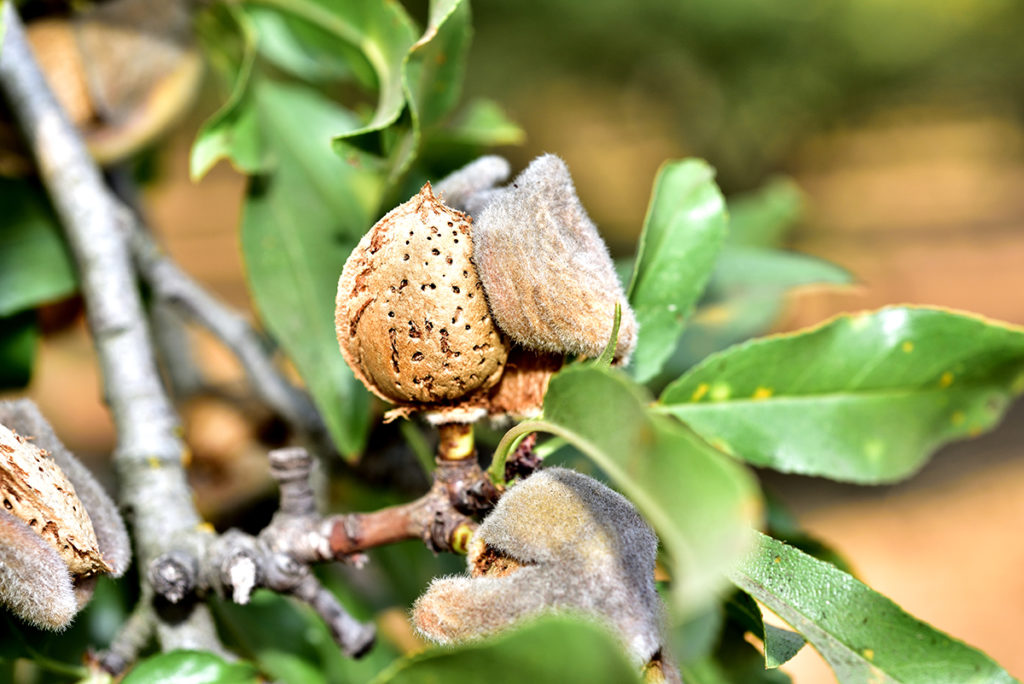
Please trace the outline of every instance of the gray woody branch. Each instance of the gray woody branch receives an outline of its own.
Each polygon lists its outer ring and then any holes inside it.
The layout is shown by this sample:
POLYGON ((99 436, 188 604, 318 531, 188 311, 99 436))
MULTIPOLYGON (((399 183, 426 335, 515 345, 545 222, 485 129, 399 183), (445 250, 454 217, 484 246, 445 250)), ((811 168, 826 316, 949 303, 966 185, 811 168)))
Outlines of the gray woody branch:
POLYGON ((312 564, 339 560, 362 564, 365 550, 403 540, 420 539, 433 551, 464 551, 476 524, 468 515, 490 508, 499 494, 482 473, 474 457, 453 461, 438 457, 432 489, 415 501, 373 512, 322 516, 317 513, 310 481, 312 458, 303 448, 274 450, 270 455, 271 471, 280 488, 280 505, 270 524, 256 536, 233 530, 207 541, 203 548, 176 548, 153 560, 148 569, 153 589, 173 604, 193 594, 203 595, 212 592, 244 605, 255 588, 263 587, 308 603, 324 620, 344 652, 357 658, 373 644, 374 628, 351 617, 332 594, 321 586, 309 568, 312 564))
POLYGON ((252 389, 266 405, 305 435, 322 450, 333 450, 323 422, 308 395, 289 383, 273 364, 267 350, 267 343, 245 318, 216 299, 207 292, 162 252, 149 233, 139 224, 135 214, 125 207, 122 225, 126 226, 126 235, 141 276, 146 280, 157 296, 210 331, 236 355, 249 377, 252 389))
MULTIPOLYGON (((17 118, 62 223, 79 272, 82 291, 104 381, 104 394, 116 424, 118 437, 114 460, 120 479, 122 504, 126 505, 133 524, 137 556, 142 565, 165 551, 170 541, 193 534, 200 522, 187 485, 182 464, 183 445, 177 433, 177 417, 160 381, 121 223, 124 216, 79 136, 52 95, 28 46, 21 22, 12 2, 5 2, 1 11, 5 32, 0 58, 0 86, 17 118)), ((163 650, 182 648, 221 650, 209 612, 204 605, 195 605, 172 621, 156 619, 156 632, 163 650)))

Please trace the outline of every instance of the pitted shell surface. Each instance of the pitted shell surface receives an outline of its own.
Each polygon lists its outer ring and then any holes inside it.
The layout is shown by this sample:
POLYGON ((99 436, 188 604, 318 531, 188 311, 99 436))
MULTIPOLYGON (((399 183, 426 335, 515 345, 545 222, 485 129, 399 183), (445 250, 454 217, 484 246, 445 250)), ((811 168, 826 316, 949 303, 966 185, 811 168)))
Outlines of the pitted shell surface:
POLYGON ((472 392, 493 386, 500 378, 508 355, 508 344, 493 322, 477 271, 471 260, 472 241, 469 217, 444 205, 426 184, 416 196, 388 213, 365 235, 347 260, 339 281, 335 322, 340 348, 349 366, 371 391, 393 403, 453 403, 472 392))

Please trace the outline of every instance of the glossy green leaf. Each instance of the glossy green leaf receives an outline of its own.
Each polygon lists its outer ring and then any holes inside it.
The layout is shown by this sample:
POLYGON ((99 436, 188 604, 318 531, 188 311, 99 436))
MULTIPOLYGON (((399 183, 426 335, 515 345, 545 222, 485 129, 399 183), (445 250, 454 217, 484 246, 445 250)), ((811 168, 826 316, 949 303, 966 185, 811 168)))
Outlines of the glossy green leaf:
POLYGON ((244 663, 229 663, 212 653, 201 651, 177 650, 155 656, 142 661, 134 667, 122 681, 122 684, 151 684, 155 682, 175 682, 193 684, 256 684, 260 679, 251 665, 244 663))
POLYGON ((639 245, 629 295, 639 326, 637 346, 631 365, 634 377, 642 382, 656 375, 675 348, 686 319, 692 311, 710 275, 726 232, 726 216, 724 200, 713 179, 714 173, 709 165, 698 159, 665 164, 658 174, 639 245))
POLYGON ((548 617, 528 623, 519 628, 488 640, 475 642, 449 649, 434 649, 400 662, 373 680, 374 684, 425 684, 485 682, 492 684, 520 684, 524 682, 577 682, 591 684, 623 684, 640 681, 639 673, 628 661, 615 637, 603 629, 589 622, 562 617, 548 617))
POLYGON ((997 684, 1017 681, 987 656, 905 613, 896 604, 840 570, 757 532, 757 547, 730 576, 736 584, 781 617, 812 644, 832 667, 841 684, 866 684, 870 682, 897 682, 903 684, 997 684))
POLYGON ((754 247, 774 247, 780 245, 789 231, 800 218, 804 208, 804 200, 800 189, 790 178, 779 178, 750 193, 729 199, 730 229, 729 242, 734 245, 754 247))
POLYGON ((774 496, 771 491, 766 490, 764 494, 766 514, 766 525, 763 529, 767 534, 816 558, 824 561, 851 575, 856 575, 851 563, 837 550, 817 537, 806 531, 778 497, 774 496))
POLYGON ((251 174, 265 168, 268 162, 258 129, 256 106, 249 91, 256 54, 257 32, 248 15, 234 5, 226 4, 222 13, 210 16, 210 24, 220 19, 221 25, 206 30, 214 34, 205 41, 211 45, 211 60, 234 82, 229 98, 200 128, 190 152, 190 175, 193 181, 198 181, 220 160, 229 160, 240 171, 251 174), (234 33, 241 42, 241 53, 237 60, 222 47, 227 33, 234 33))
POLYGON ((717 452, 681 424, 646 411, 647 398, 639 387, 618 371, 573 365, 552 378, 545 400, 543 421, 525 421, 507 434, 498 450, 507 449, 515 435, 533 431, 548 432, 564 438, 598 464, 622 493, 628 496, 653 526, 670 557, 673 604, 682 613, 707 602, 710 591, 719 585, 723 573, 742 551, 747 538, 746 527, 756 523, 760 510, 759 492, 751 475, 740 465, 717 452))
POLYGON ((29 383, 38 340, 38 327, 35 311, 27 311, 9 316, 0 317, 0 389, 21 389, 29 383))
POLYGON ((661 396, 660 409, 678 417, 714 444, 754 464, 780 470, 863 483, 892 482, 914 473, 937 447, 954 439, 976 435, 996 425, 1014 395, 1024 389, 1024 331, 976 317, 937 309, 894 307, 874 312, 841 316, 817 328, 753 341, 712 356, 670 385, 661 396))
POLYGON ((368 427, 368 395, 345 364, 337 346, 333 323, 333 311, 338 277, 352 248, 370 225, 380 199, 381 180, 369 167, 370 162, 354 151, 351 160, 340 160, 329 147, 332 132, 353 124, 352 115, 308 89, 260 80, 254 86, 260 129, 276 160, 273 172, 252 182, 245 203, 242 225, 242 247, 250 289, 261 318, 295 364, 309 388, 341 453, 352 456, 363 448, 368 427))
POLYGON ((0 204, 4 212, 4 223, 0 231, 0 316, 5 316, 68 296, 76 290, 77 284, 75 272, 60 230, 60 225, 44 191, 36 182, 22 179, 0 178, 0 204))

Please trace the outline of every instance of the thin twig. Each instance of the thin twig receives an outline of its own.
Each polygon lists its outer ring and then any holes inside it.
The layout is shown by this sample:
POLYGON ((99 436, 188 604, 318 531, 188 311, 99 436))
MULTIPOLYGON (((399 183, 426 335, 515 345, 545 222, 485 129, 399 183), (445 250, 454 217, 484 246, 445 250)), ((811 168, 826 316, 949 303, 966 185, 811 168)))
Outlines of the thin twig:
POLYGON ((129 243, 140 273, 158 298, 172 305, 179 311, 209 330, 236 355, 249 377, 253 391, 275 412, 310 438, 320 449, 331 448, 323 421, 308 395, 291 384, 274 365, 268 352, 269 344, 249 323, 244 317, 216 299, 164 254, 152 237, 139 223, 136 216, 126 206, 125 211, 129 243))
POLYGON ((230 529, 194 555, 184 558, 179 549, 155 558, 148 570, 154 589, 171 602, 183 601, 187 592, 200 595, 212 591, 238 603, 246 603, 253 589, 261 586, 294 597, 309 604, 326 621, 339 645, 348 654, 358 658, 373 642, 373 627, 353 619, 333 595, 321 586, 309 568, 314 564, 333 561, 365 563, 364 550, 405 540, 420 539, 432 550, 465 553, 468 541, 477 525, 470 515, 491 508, 499 495, 474 458, 444 459, 439 453, 432 486, 428 493, 410 503, 373 512, 323 516, 317 513, 310 479, 313 461, 306 449, 292 448, 270 452, 271 473, 280 485, 280 505, 270 524, 256 536, 230 529))
MULTIPOLYGON (((191 534, 200 523, 182 467, 183 445, 178 434, 178 419, 160 380, 121 222, 124 215, 86 149, 81 138, 55 100, 31 52, 13 2, 6 2, 1 9, 5 31, 0 59, 0 84, 37 162, 37 166, 59 216, 79 272, 82 291, 104 381, 104 393, 118 431, 114 460, 120 479, 122 501, 127 507, 133 525, 137 559, 143 566, 166 550, 173 539, 191 534)), ((198 604, 175 622, 156 620, 156 631, 163 649, 191 648, 222 651, 207 607, 198 604)))

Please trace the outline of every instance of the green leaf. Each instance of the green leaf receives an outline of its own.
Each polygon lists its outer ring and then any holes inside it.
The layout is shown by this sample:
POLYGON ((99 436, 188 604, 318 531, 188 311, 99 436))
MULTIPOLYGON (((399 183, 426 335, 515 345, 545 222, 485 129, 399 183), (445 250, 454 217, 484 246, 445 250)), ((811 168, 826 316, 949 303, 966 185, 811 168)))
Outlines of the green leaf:
POLYGON ((437 131, 432 138, 434 143, 486 147, 522 144, 526 137, 523 129, 510 119, 498 103, 488 99, 475 99, 459 112, 448 126, 437 131))
POLYGON ((561 617, 547 617, 530 623, 494 638, 449 649, 434 649, 402 661, 373 680, 374 684, 433 684, 443 682, 487 682, 491 684, 519 684, 523 682, 585 682, 589 684, 616 684, 640 681, 639 673, 627 660, 618 641, 609 633, 593 623, 561 617))
POLYGON ((38 340, 38 327, 34 310, 0 318, 0 390, 24 388, 29 383, 38 340))
POLYGON ((369 89, 375 85, 375 76, 368 62, 356 47, 337 39, 335 35, 318 26, 290 14, 269 8, 249 6, 244 9, 251 21, 259 38, 257 48, 260 57, 284 72, 311 83, 321 84, 354 79, 369 89))
POLYGON ((723 301, 704 304, 697 309, 685 328, 676 350, 665 364, 659 377, 663 386, 708 356, 732 345, 768 331, 775 323, 782 311, 782 299, 774 293, 769 293, 765 296, 755 291, 731 297, 723 301))
POLYGON ((204 651, 176 650, 149 658, 136 665, 122 681, 122 684, 149 684, 153 682, 175 682, 193 684, 236 684, 255 683, 260 681, 253 667, 245 663, 228 663, 218 656, 204 651))
POLYGON ((0 232, 0 316, 5 316, 68 296, 76 290, 77 284, 75 272, 60 230, 60 224, 42 188, 33 180, 0 178, 0 204, 4 211, 4 224, 0 232))
POLYGON ((800 219, 804 208, 804 200, 800 189, 790 178, 780 178, 772 181, 755 191, 739 197, 731 197, 729 201, 730 227, 729 241, 732 245, 755 247, 775 247, 782 243, 783 239, 796 222, 800 219))
POLYGON ((665 164, 658 174, 639 245, 629 295, 639 326, 638 340, 632 363, 633 376, 642 382, 655 376, 675 348, 686 319, 692 311, 709 277, 726 232, 726 216, 724 200, 713 179, 714 172, 708 164, 698 159, 665 164))
POLYGON ((328 680, 318 667, 306 660, 292 653, 274 650, 268 650, 261 653, 258 661, 261 669, 276 682, 283 684, 328 684, 328 680))
POLYGON ((262 320, 284 348, 306 382, 340 452, 353 457, 364 447, 368 426, 368 394, 346 366, 337 346, 333 323, 337 279, 352 248, 371 223, 381 192, 381 182, 365 155, 353 151, 349 160, 339 159, 330 148, 331 133, 352 124, 354 116, 308 89, 260 80, 253 85, 261 132, 277 161, 272 173, 252 181, 245 203, 242 225, 242 248, 251 292, 262 320))
POLYGON ((402 48, 403 42, 397 40, 388 54, 389 79, 397 76, 401 82, 400 92, 390 94, 385 108, 385 80, 381 81, 381 98, 375 119, 363 128, 335 136, 335 149, 342 153, 349 144, 356 143, 367 134, 380 131, 395 123, 404 105, 408 103, 412 122, 408 130, 396 129, 385 152, 389 155, 388 181, 393 183, 406 171, 419 151, 424 130, 436 126, 454 107, 459 97, 471 32, 469 24, 469 4, 463 0, 431 0, 427 28, 418 39, 402 48))
POLYGON ((469 3, 463 0, 431 0, 428 24, 422 36, 409 51, 403 72, 404 86, 413 117, 414 133, 418 137, 422 131, 436 125, 453 110, 459 99, 471 34, 469 3))
POLYGON ((842 285, 852 282, 850 274, 840 267, 808 255, 763 248, 739 247, 727 244, 722 250, 707 287, 704 303, 699 306, 685 328, 677 348, 665 364, 659 377, 667 382, 709 355, 769 330, 781 314, 785 292, 791 288, 812 285, 842 285))
POLYGON ((904 684, 967 684, 973 682, 991 684, 1017 681, 988 657, 905 613, 896 604, 845 573, 769 537, 757 533, 757 547, 731 575, 732 581, 782 618, 814 646, 834 670, 841 684, 865 684, 869 682, 898 682, 904 684))
POLYGON ((733 594, 726 603, 726 610, 731 620, 738 626, 762 640, 764 648, 764 668, 775 669, 792 659, 801 649, 806 642, 802 636, 789 630, 780 628, 765 621, 760 606, 747 594, 741 591, 733 594))
POLYGON ((788 675, 778 670, 766 670, 764 656, 750 643, 744 639, 742 628, 728 623, 718 646, 714 653, 696 661, 680 663, 685 684, 788 684, 791 680, 788 675))
POLYGON ((794 632, 766 623, 762 626, 764 630, 764 643, 765 665, 767 669, 775 669, 792 659, 802 648, 806 642, 802 636, 794 632))
POLYGON ((518 435, 533 431, 549 432, 565 439, 597 463, 617 487, 629 497, 654 528, 670 556, 674 607, 682 613, 702 605, 744 548, 747 526, 755 524, 760 513, 760 500, 756 485, 748 470, 713 449, 681 424, 646 411, 647 398, 639 387, 618 371, 585 366, 570 366, 551 379, 544 404, 544 420, 524 422, 505 435, 495 454, 498 460, 518 435))
POLYGON ((807 255, 774 249, 754 247, 728 246, 722 250, 708 288, 721 297, 732 293, 756 291, 763 297, 769 294, 780 294, 790 288, 818 284, 842 285, 851 283, 853 278, 846 270, 830 262, 807 255))
POLYGON ((779 470, 862 483, 893 482, 914 473, 937 447, 952 440, 981 433, 997 424, 1012 396, 1024 389, 1024 329, 1002 325, 977 317, 935 309, 896 307, 868 313, 841 316, 819 327, 742 344, 710 357, 669 386, 660 399, 662 410, 678 417, 714 444, 754 464, 779 470))
MULTIPOLYGON (((381 639, 368 654, 359 659, 348 658, 342 653, 323 620, 308 606, 266 590, 257 590, 249 604, 243 606, 222 599, 212 602, 218 621, 230 636, 229 644, 258 664, 261 670, 283 684, 315 684, 319 681, 330 682, 366 682, 397 658, 398 652, 385 640, 381 639), (313 671, 320 673, 319 679, 308 675, 313 671)), ((366 605, 360 605, 362 596, 342 596, 338 598, 359 620, 373 614, 366 605)))
POLYGON ((218 52, 214 54, 223 63, 222 70, 232 73, 233 85, 229 98, 200 128, 190 153, 190 175, 193 181, 198 181, 220 160, 227 159, 240 171, 251 174, 266 168, 268 163, 258 130, 256 107, 250 95, 249 89, 256 55, 257 32, 250 17, 235 5, 225 3, 223 15, 233 25, 229 28, 224 26, 214 29, 214 36, 208 40, 218 52), (236 32, 242 41, 241 55, 237 62, 225 54, 220 44, 226 32, 236 32))

